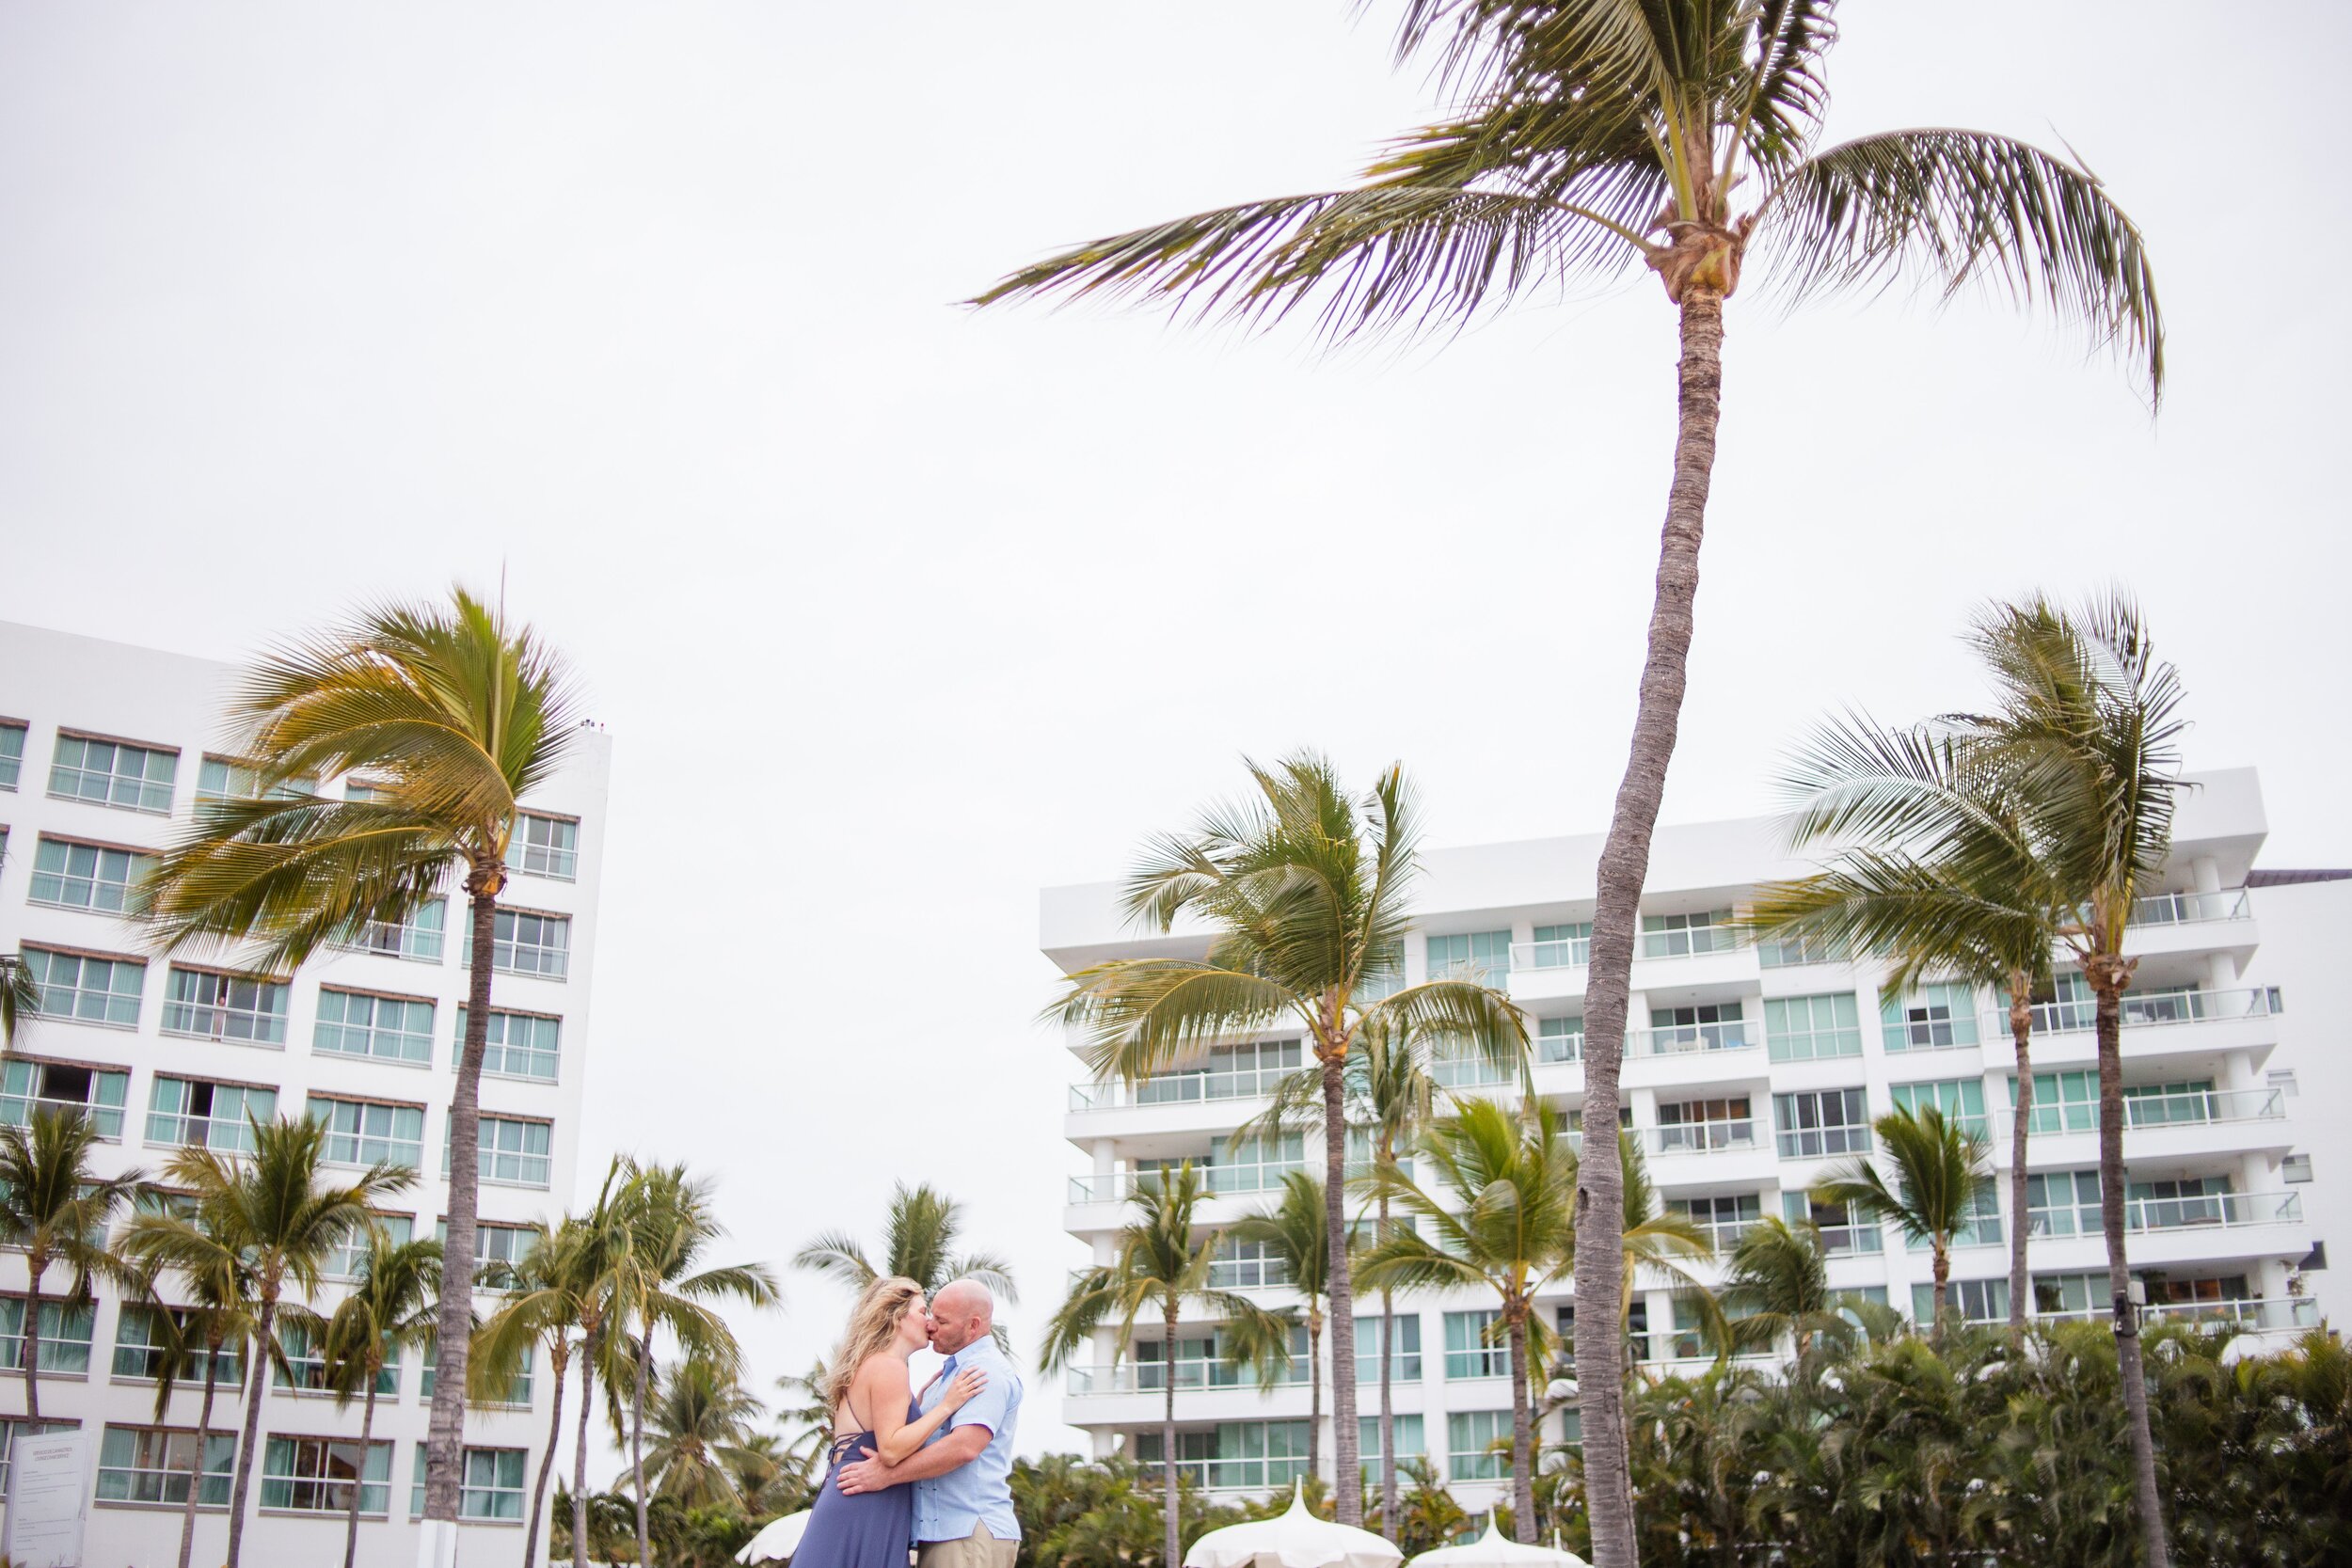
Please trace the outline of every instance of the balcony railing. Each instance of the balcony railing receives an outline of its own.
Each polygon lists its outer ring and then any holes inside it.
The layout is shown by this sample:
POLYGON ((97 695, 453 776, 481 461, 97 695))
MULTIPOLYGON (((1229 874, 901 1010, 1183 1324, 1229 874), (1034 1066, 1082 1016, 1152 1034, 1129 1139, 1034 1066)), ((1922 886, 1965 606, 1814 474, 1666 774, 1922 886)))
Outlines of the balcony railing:
POLYGON ((1679 1055, 1707 1052, 1759 1050, 1765 1038, 1762 1027, 1752 1021, 1728 1022, 1671 1026, 1627 1032, 1627 1054, 1650 1056, 1679 1055))
POLYGON ((1589 966, 1590 939, 1586 937, 1511 944, 1510 964, 1513 971, 1543 971, 1584 968, 1589 966))
MULTIPOLYGON (((1279 1192, 1286 1175, 1305 1165, 1279 1166, 1211 1165, 1196 1162, 1195 1166, 1203 1192, 1211 1196, 1279 1192)), ((1080 1204, 1123 1200, 1139 1190, 1156 1190, 1166 1174, 1158 1171, 1122 1171, 1070 1178, 1070 1203, 1080 1204)), ((1366 1165, 1351 1161, 1346 1171, 1351 1178, 1365 1173, 1366 1165)))
POLYGON ((2169 1125, 2222 1123, 2284 1119, 2283 1090, 2259 1089, 2239 1091, 2184 1091, 2158 1095, 2126 1096, 2123 1104, 2127 1127, 2136 1128, 2169 1125))
POLYGON ((1660 1156, 1755 1148, 1758 1147, 1755 1123, 1752 1118, 1682 1123, 1642 1129, 1638 1134, 1646 1152, 1660 1156))
POLYGON ((2238 888, 2204 893, 2174 893, 2158 895, 2136 899, 2126 919, 2130 927, 2164 927, 2249 919, 2250 906, 2246 889, 2238 888))
MULTIPOLYGON (((2152 1304, 2142 1309, 2144 1320, 2206 1326, 2232 1325, 2248 1332, 2275 1331, 2298 1331, 2318 1326, 2322 1316, 2317 1301, 2307 1296, 2186 1303, 2152 1304)), ((2038 1322, 2108 1322, 2112 1316, 2111 1308, 2100 1307, 2032 1314, 2038 1322)))
POLYGON ((2125 1207, 2126 1230, 2137 1232, 2170 1232, 2300 1223, 2303 1217, 2299 1193, 2262 1193, 2258 1194, 2218 1194, 2166 1198, 2126 1198, 2125 1207))
MULTIPOLYGON (((2279 987, 2134 994, 2127 990, 2121 999, 2122 1026, 2133 1028, 2272 1017, 2283 1011, 2279 987)), ((2095 1000, 2086 997, 2036 1005, 2031 1008, 2033 1031, 2038 1035, 2081 1032, 2094 1028, 2095 1000)), ((1998 1037, 2007 1037, 2010 1029, 2006 1010, 1985 1012, 1982 1022, 1998 1037)))
MULTIPOLYGON (((1168 1389, 1169 1363, 1148 1361, 1123 1361, 1110 1366, 1073 1366, 1068 1369, 1067 1393, 1078 1397, 1117 1394, 1159 1393, 1168 1389)), ((1174 1386, 1178 1392, 1232 1388, 1255 1389, 1261 1386, 1257 1374, 1248 1368, 1231 1369, 1216 1358, 1188 1358, 1173 1363, 1174 1386)), ((1305 1386, 1309 1380, 1309 1369, 1303 1354, 1295 1357, 1275 1381, 1277 1386, 1305 1386)))
POLYGON ((1581 1062, 1582 1057, 1584 1037, 1581 1029, 1571 1033, 1539 1034, 1534 1042, 1536 1062, 1540 1065, 1581 1062))
POLYGON ((1871 1223, 1822 1226, 1820 1231, 1825 1256, 1833 1258, 1883 1253, 1884 1239, 1881 1226, 1871 1223))
POLYGON ((1195 1071, 1156 1075, 1133 1085, 1118 1079, 1107 1083, 1076 1084, 1070 1086, 1069 1106, 1073 1111, 1172 1103, 1195 1103, 1262 1098, 1269 1094, 1280 1080, 1299 1070, 1295 1068, 1225 1071, 1195 1071))

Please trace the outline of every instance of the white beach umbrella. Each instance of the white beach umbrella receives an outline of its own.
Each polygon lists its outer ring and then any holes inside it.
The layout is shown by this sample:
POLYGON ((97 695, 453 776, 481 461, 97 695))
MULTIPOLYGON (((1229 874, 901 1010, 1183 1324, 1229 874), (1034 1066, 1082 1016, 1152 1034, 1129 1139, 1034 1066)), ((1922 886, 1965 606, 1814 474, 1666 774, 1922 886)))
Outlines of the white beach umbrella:
POLYGON ((1411 1568, 1589 1568, 1584 1560, 1566 1550, 1519 1544, 1502 1535, 1490 1514, 1486 1534, 1473 1543, 1426 1551, 1412 1559, 1411 1568))
POLYGON ((745 1564, 787 1561, 797 1549, 811 1516, 809 1512, 804 1511, 776 1519, 766 1526, 736 1556, 736 1561, 745 1564))
POLYGON ((1303 1502, 1303 1485, 1295 1487, 1292 1508, 1276 1518, 1253 1521, 1211 1531, 1195 1542, 1184 1559, 1184 1568, 1398 1568, 1404 1558, 1400 1550, 1376 1533, 1325 1520, 1311 1513, 1303 1502))

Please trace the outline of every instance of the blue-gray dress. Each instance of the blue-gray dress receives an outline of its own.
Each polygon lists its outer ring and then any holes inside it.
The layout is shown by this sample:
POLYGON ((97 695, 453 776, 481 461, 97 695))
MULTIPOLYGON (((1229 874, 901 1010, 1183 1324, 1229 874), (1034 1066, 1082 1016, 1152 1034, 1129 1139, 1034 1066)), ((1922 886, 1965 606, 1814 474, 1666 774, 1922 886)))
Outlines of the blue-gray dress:
MULTIPOLYGON (((912 1538, 914 1482, 899 1483, 878 1492, 845 1495, 837 1489, 841 1466, 863 1458, 862 1449, 879 1446, 874 1432, 837 1438, 832 1446, 827 1475, 792 1560, 793 1568, 907 1568, 912 1538)), ((906 1420, 912 1422, 921 1418, 919 1402, 911 1400, 906 1420)))

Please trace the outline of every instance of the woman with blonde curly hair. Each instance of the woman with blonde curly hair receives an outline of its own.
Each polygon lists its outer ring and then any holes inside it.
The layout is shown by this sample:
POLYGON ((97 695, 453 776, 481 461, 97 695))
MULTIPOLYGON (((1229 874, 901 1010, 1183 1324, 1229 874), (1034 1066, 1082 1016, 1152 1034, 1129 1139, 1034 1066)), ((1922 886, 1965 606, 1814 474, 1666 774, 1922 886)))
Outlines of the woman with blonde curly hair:
POLYGON ((977 1368, 959 1371, 931 1411, 923 1413, 910 1380, 909 1357, 930 1341, 930 1309, 921 1287, 910 1278, 891 1276, 876 1279, 861 1295, 823 1383, 834 1430, 827 1476, 793 1560, 794 1568, 906 1568, 911 1539, 914 1484, 904 1483, 867 1493, 843 1494, 837 1484, 842 1465, 866 1449, 888 1464, 900 1463, 920 1449, 951 1415, 983 1388, 987 1375, 977 1368))

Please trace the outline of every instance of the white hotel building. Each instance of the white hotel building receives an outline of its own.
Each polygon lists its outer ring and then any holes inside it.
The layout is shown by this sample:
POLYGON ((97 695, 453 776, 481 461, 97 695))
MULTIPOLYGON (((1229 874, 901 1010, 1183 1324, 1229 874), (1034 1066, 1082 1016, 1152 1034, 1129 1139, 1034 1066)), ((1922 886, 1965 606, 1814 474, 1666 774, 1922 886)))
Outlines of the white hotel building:
MULTIPOLYGON (((1899 1233, 1810 1203, 1805 1192, 1835 1162, 1870 1149, 1869 1120, 1896 1107, 1934 1104, 1986 1129, 1999 1168, 2009 1163, 2015 1053, 1994 995, 1932 984, 1882 1010, 1879 967, 1736 940, 1729 925, 1759 883, 1811 869, 1781 849, 1772 819, 1662 828, 1656 836, 1632 975, 1624 1102, 1661 1199, 1699 1219, 1724 1251, 1760 1215, 1811 1216, 1830 1242, 1832 1284, 1925 1317, 1930 1259, 1899 1233)), ((2328 1151, 2314 1187, 2312 1112, 2347 1103, 2336 1037, 2352 881, 2254 868, 2266 829, 2255 773, 2205 774, 2184 800, 2163 891, 2142 903, 2129 944, 2141 962, 2124 1005, 2129 1244, 2153 1312, 2227 1318, 2269 1338, 2320 1322, 2326 1262, 2313 1224, 2321 1191, 2352 1203, 2352 1160, 2328 1151), (2267 962, 2276 935, 2297 967, 2267 962)), ((1404 959, 1408 982, 1455 967, 1481 971, 1531 1015, 1534 1090, 1576 1123, 1582 1099, 1581 1016, 1598 835, 1436 850, 1426 855, 1404 959)), ((1308 1149, 1231 1152, 1228 1134, 1262 1107, 1263 1086, 1302 1061, 1299 1040, 1271 1032, 1133 1089, 1074 1082, 1064 1127, 1086 1169, 1070 1181, 1064 1227, 1104 1261, 1137 1176, 1177 1159, 1207 1167, 1212 1225, 1269 1205, 1283 1171, 1322 1163, 1308 1149)), ((1972 1320, 2006 1317, 2009 1227, 2029 1222, 2036 1313, 2095 1316, 2107 1294, 2097 1192, 2095 1053, 2088 992, 2065 974, 2057 1002, 2037 1008, 2029 1215, 2008 1213, 2008 1186, 1954 1251, 1953 1301, 1972 1320)), ((1469 1507, 1486 1506, 1505 1466, 1488 1447, 1511 1426, 1505 1350, 1483 1343, 1493 1299, 1469 1289, 1400 1300, 1395 1382, 1399 1453, 1425 1453, 1469 1507)), ((1216 1366, 1213 1324, 1185 1329, 1173 1352, 1181 1455, 1208 1489, 1253 1492, 1282 1485, 1303 1467, 1309 1392, 1303 1379, 1268 1396, 1216 1366)), ((1154 1461, 1169 1350, 1152 1338, 1116 1368, 1107 1332, 1068 1380, 1062 1412, 1104 1454, 1120 1448, 1154 1461)), ((1200 932, 1142 940, 1120 918, 1112 884, 1045 891, 1041 947, 1065 972, 1114 958, 1201 953, 1200 932)), ((1633 1309, 1635 1353, 1652 1368, 1704 1365, 1669 1289, 1649 1288, 1633 1309)), ((1358 1314, 1362 1452, 1375 1455, 1376 1305, 1358 1314)), ((1217 1283, 1293 1301, 1260 1258, 1232 1251, 1217 1283)), ((1460 1092, 1512 1097, 1516 1086, 1480 1063, 1440 1069, 1460 1092)), ((1541 1309, 1564 1323, 1570 1295, 1563 1280, 1541 1309)), ((1573 1410, 1547 1423, 1556 1442, 1573 1410)))
MULTIPOLYGON (((235 758, 221 753, 219 717, 237 671, 214 662, 19 626, 0 627, 0 953, 21 954, 43 984, 43 1015, 24 1027, 0 1074, 0 1120, 22 1124, 39 1105, 80 1106, 99 1124, 103 1170, 159 1169, 184 1145, 238 1149, 249 1117, 316 1117, 329 1125, 328 1158, 348 1172, 379 1159, 415 1165, 421 1180, 384 1207, 381 1222, 398 1238, 433 1236, 444 1221, 447 1120, 466 980, 463 894, 291 974, 269 976, 151 954, 119 916, 126 887, 207 795, 242 786, 235 758)), ((494 1019, 482 1094, 481 1245, 485 1258, 510 1255, 532 1220, 559 1212, 572 1194, 589 1028, 589 981, 611 744, 602 731, 582 730, 566 768, 531 800, 499 922, 494 1019)), ((86 1561, 135 1567, 174 1562, 195 1452, 200 1379, 183 1381, 159 1417, 148 1318, 103 1285, 90 1307, 58 1304, 68 1279, 54 1266, 44 1283, 40 1374, 42 1418, 96 1433, 86 1561)), ((249 1562, 340 1562, 346 1507, 361 1414, 308 1386, 320 1370, 296 1349, 296 1377, 270 1373, 246 1537, 249 1562)), ((500 1405, 469 1412, 461 1553, 468 1565, 519 1563, 530 1488, 547 1441, 551 1389, 542 1368, 500 1405)), ((365 1469, 359 1561, 381 1568, 416 1561, 431 1366, 413 1354, 385 1374, 365 1469)), ((219 1561, 244 1386, 222 1386, 202 1464, 197 1560, 219 1561)), ((0 1253, 0 1456, 23 1425, 24 1256, 0 1253)), ((313 1306, 330 1311, 340 1290, 331 1283, 313 1306)), ((329 1273, 349 1279, 349 1254, 329 1273)))

